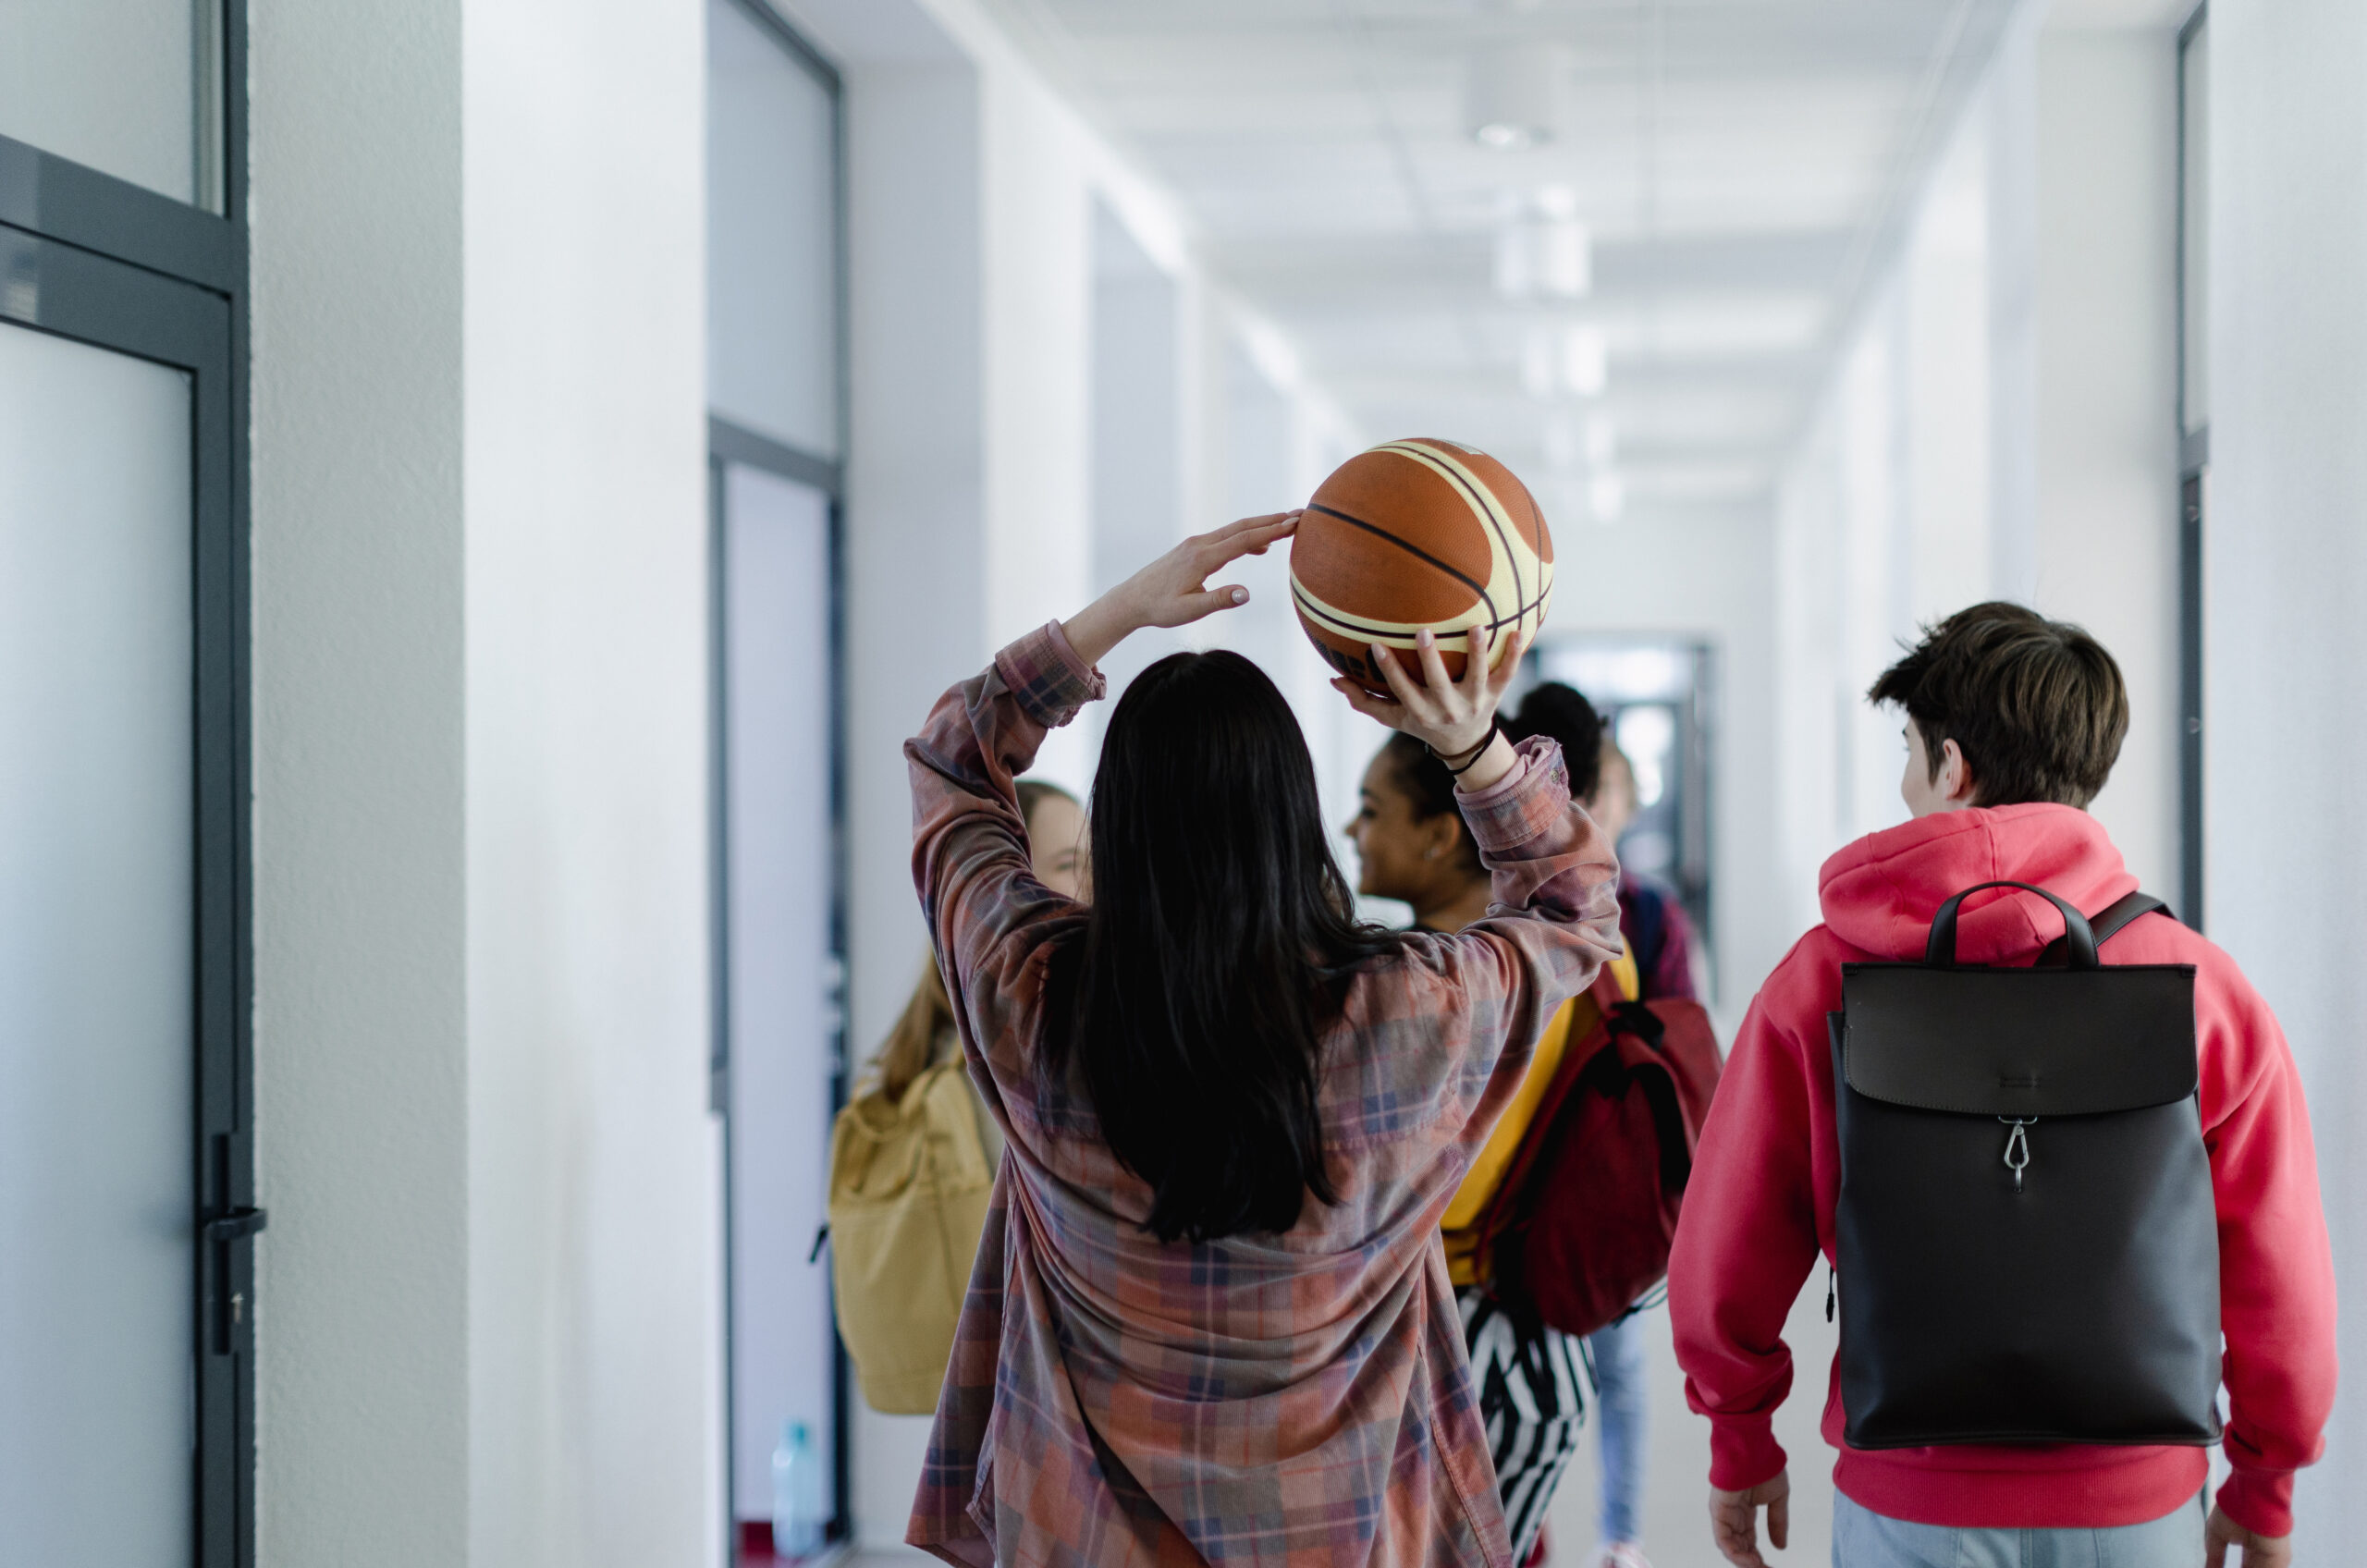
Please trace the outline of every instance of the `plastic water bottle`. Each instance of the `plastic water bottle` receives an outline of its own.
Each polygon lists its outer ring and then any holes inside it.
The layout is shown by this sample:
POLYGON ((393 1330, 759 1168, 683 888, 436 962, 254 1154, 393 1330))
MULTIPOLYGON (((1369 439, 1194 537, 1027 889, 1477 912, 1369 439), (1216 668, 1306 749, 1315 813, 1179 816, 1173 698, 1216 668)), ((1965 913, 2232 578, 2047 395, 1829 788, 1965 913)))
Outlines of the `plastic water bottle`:
POLYGON ((804 1559, 818 1555, 824 1546, 828 1510, 823 1499, 822 1474, 805 1424, 790 1420, 783 1424, 781 1438, 772 1456, 774 1553, 779 1558, 804 1559))

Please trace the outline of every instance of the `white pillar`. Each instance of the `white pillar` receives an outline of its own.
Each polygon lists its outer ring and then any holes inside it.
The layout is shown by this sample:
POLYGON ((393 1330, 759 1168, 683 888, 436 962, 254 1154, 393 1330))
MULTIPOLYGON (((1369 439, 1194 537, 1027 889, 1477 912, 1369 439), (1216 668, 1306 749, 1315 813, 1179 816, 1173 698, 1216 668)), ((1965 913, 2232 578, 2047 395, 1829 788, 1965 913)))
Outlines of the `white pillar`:
POLYGON ((267 1565, 711 1562, 720 1549, 716 1136, 704 1102, 707 1029, 701 15, 695 1, 373 6, 259 7, 253 21, 255 919, 259 1195, 275 1221, 258 1250, 259 1557, 267 1565))
MULTIPOLYGON (((986 619, 985 392, 976 70, 949 49, 937 59, 845 60, 850 168, 850 243, 853 398, 846 518, 851 970, 848 1051, 866 1060, 907 1000, 929 951, 912 880, 910 793, 901 747, 944 687, 981 668, 992 652, 986 619)), ((879 1415, 854 1401, 852 1482, 857 1537, 867 1550, 901 1544, 926 1442, 927 1417, 879 1415)))
POLYGON ((2041 35, 2037 68, 2037 567, 2034 603, 2047 614, 2081 623, 2116 656, 2129 689, 2131 725, 2111 783, 2092 806, 2146 888, 2175 901, 2179 864, 2177 481, 2176 430, 2176 33, 2170 28, 2110 31, 2048 30, 2041 35))
POLYGON ((398 1568, 466 1562, 470 1509, 463 465, 461 12, 454 0, 386 6, 325 0, 254 9, 251 33, 253 358, 252 625, 256 1163, 258 1196, 273 1221, 256 1246, 258 1556, 270 1568, 398 1568))
POLYGON ((702 0, 472 0, 464 12, 465 436, 472 1563, 495 1568, 716 1562, 721 1553, 719 1137, 706 1103, 709 1014, 704 18, 702 0))

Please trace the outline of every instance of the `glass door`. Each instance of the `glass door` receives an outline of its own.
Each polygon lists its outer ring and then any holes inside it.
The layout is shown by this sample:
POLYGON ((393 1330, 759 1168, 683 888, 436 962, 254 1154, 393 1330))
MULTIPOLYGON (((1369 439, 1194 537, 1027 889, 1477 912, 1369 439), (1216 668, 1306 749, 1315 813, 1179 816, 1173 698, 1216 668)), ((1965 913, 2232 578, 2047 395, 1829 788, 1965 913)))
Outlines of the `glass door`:
POLYGON ((12 1560, 62 1568, 237 1562, 251 1537, 245 1496, 251 1237, 257 1228, 242 1143, 239 713, 229 383, 230 306, 222 297, 0 226, 0 1502, 12 1560))
MULTIPOLYGON (((818 487, 742 462, 719 465, 723 969, 720 1021, 728 1045, 719 1082, 729 1116, 727 1198, 730 1340, 731 1489, 735 1517, 750 1525, 771 1518, 773 1453, 792 1427, 804 1432, 806 1460, 824 1472, 818 1496, 837 1496, 840 1402, 829 1268, 816 1242, 826 1219, 828 1117, 840 1096, 841 1032, 834 804, 831 497, 818 487)), ((743 1562, 788 1551, 766 1531, 742 1532, 743 1562)))
POLYGON ((192 976, 189 386, 185 373, 18 326, 0 325, 0 1191, 31 1198, 0 1205, 0 1513, 26 1561, 58 1565, 187 1562, 190 1556, 193 1426, 190 1371, 192 976))

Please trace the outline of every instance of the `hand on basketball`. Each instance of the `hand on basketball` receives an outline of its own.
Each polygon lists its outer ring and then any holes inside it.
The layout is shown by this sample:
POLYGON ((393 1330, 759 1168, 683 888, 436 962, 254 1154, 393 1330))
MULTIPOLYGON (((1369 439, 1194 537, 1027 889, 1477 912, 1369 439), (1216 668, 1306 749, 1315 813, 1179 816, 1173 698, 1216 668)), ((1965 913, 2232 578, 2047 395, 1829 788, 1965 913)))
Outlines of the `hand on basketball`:
POLYGON ((1245 519, 1208 533, 1188 538, 1061 624, 1073 649, 1089 664, 1096 663, 1128 635, 1147 627, 1175 628, 1248 602, 1248 590, 1237 585, 1206 588, 1207 578, 1245 556, 1260 554, 1295 531, 1300 514, 1297 510, 1245 519))
POLYGON ((1735 1568, 1768 1568, 1758 1544, 1757 1517, 1759 1508, 1766 1507, 1769 1542, 1773 1549, 1782 1550, 1788 1545, 1788 1509, 1789 1487, 1787 1472, 1779 1472, 1775 1477, 1746 1490, 1731 1491, 1711 1488, 1709 1504, 1715 1546, 1735 1568))
POLYGON ((1376 643, 1372 650, 1373 661, 1391 689, 1392 698, 1376 697, 1354 680, 1340 677, 1331 681, 1355 709, 1423 742, 1452 767, 1464 770, 1467 762, 1478 765, 1459 775, 1466 790, 1481 790, 1511 768, 1511 746, 1499 736, 1480 753, 1483 742, 1490 742, 1497 708, 1515 675, 1524 648, 1516 639, 1500 660, 1491 660, 1492 640, 1489 628, 1482 623, 1470 628, 1465 672, 1460 680, 1449 680, 1433 633, 1426 630, 1417 634, 1416 653, 1426 682, 1418 684, 1410 678, 1398 653, 1376 643))
POLYGON ((2292 1560, 2291 1535, 2271 1537, 2251 1533, 2214 1505, 2209 1515, 2206 1526, 2206 1568, 2224 1568, 2233 1561, 2239 1561, 2242 1568, 2287 1568, 2292 1560), (2230 1545, 2238 1549, 2238 1557, 2232 1561, 2227 1554, 2230 1545))

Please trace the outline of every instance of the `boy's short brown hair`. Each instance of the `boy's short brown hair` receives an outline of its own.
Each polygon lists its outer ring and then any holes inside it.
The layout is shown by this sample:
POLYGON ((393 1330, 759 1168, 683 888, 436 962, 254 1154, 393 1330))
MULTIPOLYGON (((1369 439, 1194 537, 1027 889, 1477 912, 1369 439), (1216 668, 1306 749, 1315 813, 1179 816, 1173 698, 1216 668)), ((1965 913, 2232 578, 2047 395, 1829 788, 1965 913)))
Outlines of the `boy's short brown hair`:
POLYGON ((1923 640, 1882 675, 1868 693, 1871 703, 1900 704, 1921 734, 1933 779, 1937 778, 1944 741, 1955 739, 1973 775, 1976 804, 1988 807, 2042 801, 2085 808, 2107 780, 2126 734, 2128 710, 2123 677, 2111 655, 2082 628, 2043 618, 2027 606, 1994 601, 1970 606, 1925 630, 1923 640))

